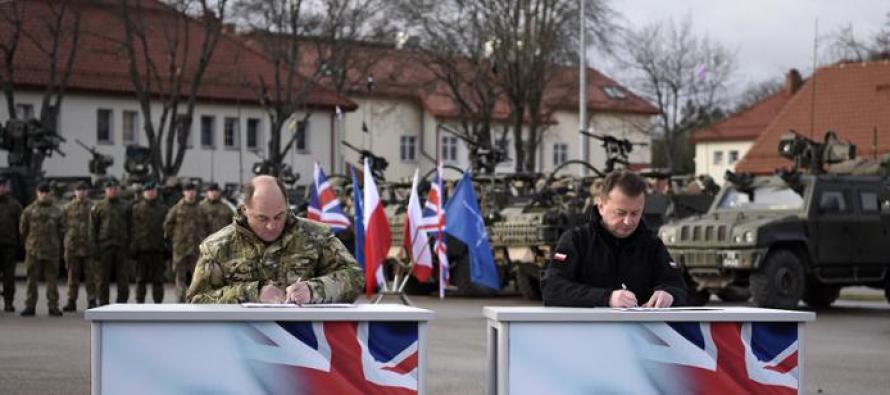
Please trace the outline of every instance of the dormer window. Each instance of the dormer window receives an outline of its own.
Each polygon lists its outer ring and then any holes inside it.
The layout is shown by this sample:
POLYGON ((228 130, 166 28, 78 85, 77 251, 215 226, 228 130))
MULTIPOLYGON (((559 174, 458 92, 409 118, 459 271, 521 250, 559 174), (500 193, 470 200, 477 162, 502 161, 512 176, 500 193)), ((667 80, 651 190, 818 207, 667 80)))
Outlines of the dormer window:
POLYGON ((627 97, 626 93, 620 87, 616 86, 605 86, 602 88, 606 96, 610 99, 617 100, 624 99, 627 97))

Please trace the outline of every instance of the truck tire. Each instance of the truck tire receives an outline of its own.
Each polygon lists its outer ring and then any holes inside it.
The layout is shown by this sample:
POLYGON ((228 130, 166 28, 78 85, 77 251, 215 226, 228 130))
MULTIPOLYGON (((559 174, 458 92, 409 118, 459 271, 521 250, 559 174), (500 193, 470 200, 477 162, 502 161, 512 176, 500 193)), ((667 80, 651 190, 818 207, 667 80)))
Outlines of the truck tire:
POLYGON ((458 289, 460 295, 479 297, 489 297, 496 296, 499 290, 494 289, 473 283, 470 278, 469 255, 464 255, 455 261, 451 261, 453 265, 451 272, 451 281, 458 289))
POLYGON ((746 302, 751 296, 749 288, 745 288, 733 285, 731 285, 717 292, 717 295, 720 300, 726 302, 746 302))
POLYGON ((431 282, 423 283, 419 282, 413 275, 406 281, 405 288, 404 286, 403 290, 407 295, 428 295, 438 289, 438 285, 435 281, 431 282))
POLYGON ((841 287, 837 285, 825 284, 814 278, 810 278, 807 282, 805 291, 803 295, 804 302, 810 307, 820 309, 830 307, 832 303, 838 299, 841 287))
POLYGON ((517 288, 524 297, 530 300, 537 301, 542 300, 542 294, 540 286, 540 280, 532 275, 517 270, 516 277, 517 288))
POLYGON ((708 303, 710 299, 711 294, 707 289, 698 290, 698 285, 687 272, 684 277, 687 287, 687 304, 690 306, 702 306, 708 303))
POLYGON ((770 308, 791 309, 797 308, 805 289, 805 277, 804 270, 799 257, 788 250, 776 250, 768 256, 765 263, 758 271, 751 273, 750 278, 750 289, 754 302, 757 306, 770 308))

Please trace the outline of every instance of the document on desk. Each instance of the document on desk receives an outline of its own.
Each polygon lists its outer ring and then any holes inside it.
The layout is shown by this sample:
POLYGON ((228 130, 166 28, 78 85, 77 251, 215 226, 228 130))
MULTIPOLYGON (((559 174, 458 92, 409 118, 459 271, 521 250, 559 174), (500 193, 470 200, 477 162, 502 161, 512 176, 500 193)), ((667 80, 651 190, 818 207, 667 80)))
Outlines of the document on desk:
POLYGON ((252 308, 348 308, 355 307, 355 304, 347 303, 316 304, 306 304, 284 303, 241 303, 241 307, 252 308))
POLYGON ((627 308, 616 308, 615 310, 623 311, 646 312, 660 312, 683 311, 718 311, 723 310, 722 308, 704 307, 667 307, 663 308, 645 307, 631 307, 627 308))

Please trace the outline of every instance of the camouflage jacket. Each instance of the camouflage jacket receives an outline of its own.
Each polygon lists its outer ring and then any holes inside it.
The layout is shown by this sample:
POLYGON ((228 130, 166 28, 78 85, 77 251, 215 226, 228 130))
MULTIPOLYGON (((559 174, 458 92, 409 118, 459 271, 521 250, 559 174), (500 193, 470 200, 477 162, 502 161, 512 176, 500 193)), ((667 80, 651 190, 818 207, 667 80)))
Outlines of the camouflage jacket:
POLYGON ((221 229, 232 222, 234 214, 230 207, 220 200, 213 202, 208 199, 204 199, 200 204, 205 213, 208 218, 208 234, 211 234, 221 229))
POLYGON ((90 212, 92 204, 89 199, 85 198, 81 200, 73 199, 64 206, 63 210, 65 221, 65 232, 64 243, 66 255, 75 256, 88 256, 90 253, 90 241, 89 236, 90 212))
POLYGON ((25 242, 26 253, 39 259, 56 260, 60 259, 64 227, 64 219, 62 211, 50 201, 42 202, 35 201, 23 210, 20 222, 20 233, 25 242))
POLYGON ((163 252, 165 248, 164 231, 164 223, 167 212, 167 207, 157 199, 150 201, 143 199, 133 205, 131 213, 131 223, 130 252, 163 252))
POLYGON ((16 199, 7 194, 0 198, 0 246, 17 246, 19 243, 19 222, 22 212, 22 207, 16 199))
POLYGON ((166 216, 163 226, 167 238, 171 241, 173 253, 173 258, 174 262, 178 261, 183 257, 191 255, 197 256, 198 252, 198 246, 207 234, 207 218, 197 201, 188 204, 184 199, 180 199, 180 201, 169 210, 166 216))
POLYGON ((265 243, 249 230, 243 217, 238 215, 235 221, 207 239, 200 246, 201 253, 187 297, 191 303, 234 303, 258 301, 258 292, 270 280, 282 290, 299 279, 307 281, 311 291, 311 303, 352 302, 359 294, 364 283, 362 272, 353 257, 326 226, 295 217, 290 217, 280 238, 271 244, 265 243))
POLYGON ((105 198, 93 206, 91 210, 91 223, 90 230, 94 251, 99 252, 103 248, 114 247, 127 248, 128 244, 130 209, 128 204, 119 198, 111 199, 105 198))

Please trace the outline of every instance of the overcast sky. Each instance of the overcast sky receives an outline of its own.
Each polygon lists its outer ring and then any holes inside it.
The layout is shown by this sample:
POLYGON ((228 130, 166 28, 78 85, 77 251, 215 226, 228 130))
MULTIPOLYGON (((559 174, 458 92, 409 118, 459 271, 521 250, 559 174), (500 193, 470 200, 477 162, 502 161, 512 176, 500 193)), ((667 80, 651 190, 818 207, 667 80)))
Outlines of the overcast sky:
MULTIPOLYGON (((672 18, 679 23, 687 13, 691 15, 694 31, 700 36, 706 35, 735 53, 738 66, 737 74, 734 79, 736 83, 732 90, 738 92, 751 82, 758 82, 781 76, 791 68, 797 68, 805 78, 812 72, 814 32, 817 18, 820 37, 838 31, 841 27, 852 24, 858 38, 870 38, 880 30, 890 9, 890 1, 884 0, 613 0, 609 3, 615 10, 621 13, 630 25, 637 28, 661 20, 672 18)), ((593 60, 593 65, 620 79, 620 74, 613 68, 593 60)), ((819 45, 820 57, 829 50, 828 40, 824 39, 819 45)))

